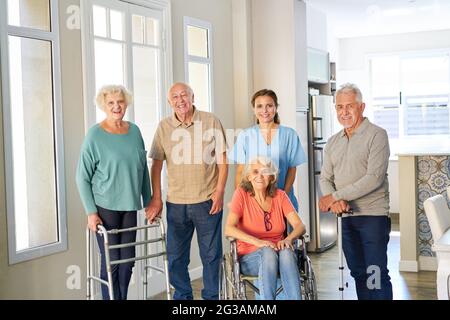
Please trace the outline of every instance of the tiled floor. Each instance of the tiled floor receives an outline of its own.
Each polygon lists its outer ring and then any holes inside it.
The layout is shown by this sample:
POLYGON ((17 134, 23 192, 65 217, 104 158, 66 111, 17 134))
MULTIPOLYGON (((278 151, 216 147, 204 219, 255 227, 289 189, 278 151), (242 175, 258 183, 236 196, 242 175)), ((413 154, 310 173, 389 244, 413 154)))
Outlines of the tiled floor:
MULTIPOLYGON (((417 273, 409 272, 398 272, 398 264, 400 253, 400 240, 397 224, 393 224, 390 241, 388 247, 388 266, 393 286, 393 294, 395 300, 433 300, 437 299, 436 292, 436 272, 430 272, 422 271, 417 273)), ((340 299, 339 291, 338 248, 335 246, 327 251, 319 254, 313 253, 309 253, 316 276, 319 299, 332 300, 340 299)), ((353 280, 346 269, 344 275, 344 281, 348 282, 348 287, 344 291, 344 299, 349 300, 356 300, 356 294, 353 280)), ((194 293, 194 299, 201 299, 200 294, 202 283, 201 278, 192 282, 194 293)), ((151 299, 164 299, 164 295, 157 295, 151 299)), ((392 223, 396 223, 395 218, 392 223)))

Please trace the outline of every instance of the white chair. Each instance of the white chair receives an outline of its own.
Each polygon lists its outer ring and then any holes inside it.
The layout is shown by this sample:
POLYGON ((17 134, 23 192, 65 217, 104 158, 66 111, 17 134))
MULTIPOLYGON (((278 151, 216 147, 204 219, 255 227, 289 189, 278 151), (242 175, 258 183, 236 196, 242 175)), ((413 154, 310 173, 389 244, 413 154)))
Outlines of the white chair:
POLYGON ((430 227, 434 243, 432 249, 436 252, 436 256, 438 261, 437 282, 437 294, 439 300, 450 300, 450 210, 448 207, 446 199, 441 195, 436 195, 424 201, 424 208, 430 227))

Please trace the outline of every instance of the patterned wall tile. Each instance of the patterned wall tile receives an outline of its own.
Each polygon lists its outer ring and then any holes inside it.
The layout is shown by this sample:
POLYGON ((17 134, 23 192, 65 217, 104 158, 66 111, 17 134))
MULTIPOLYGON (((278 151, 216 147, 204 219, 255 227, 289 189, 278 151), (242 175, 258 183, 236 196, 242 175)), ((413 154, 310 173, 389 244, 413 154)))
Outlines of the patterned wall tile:
POLYGON ((428 198, 438 194, 441 194, 449 201, 446 191, 446 187, 450 185, 450 165, 449 156, 424 156, 422 157, 418 157, 418 173, 417 177, 418 189, 418 215, 417 219, 419 251, 419 256, 434 256, 434 252, 430 249, 433 243, 430 227, 424 210, 423 203, 428 198))

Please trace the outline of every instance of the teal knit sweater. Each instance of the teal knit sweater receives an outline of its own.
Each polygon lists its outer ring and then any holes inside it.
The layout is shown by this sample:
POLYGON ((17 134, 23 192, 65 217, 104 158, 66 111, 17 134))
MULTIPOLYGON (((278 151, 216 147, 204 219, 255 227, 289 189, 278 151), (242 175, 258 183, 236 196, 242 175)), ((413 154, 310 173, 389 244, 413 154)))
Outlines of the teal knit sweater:
POLYGON ((82 202, 87 214, 97 213, 96 205, 106 209, 117 211, 133 211, 142 209, 143 205, 147 206, 151 198, 150 181, 145 148, 141 132, 135 124, 129 122, 130 126, 127 134, 111 134, 106 131, 98 124, 92 127, 88 132, 82 145, 76 175, 76 181, 82 202))

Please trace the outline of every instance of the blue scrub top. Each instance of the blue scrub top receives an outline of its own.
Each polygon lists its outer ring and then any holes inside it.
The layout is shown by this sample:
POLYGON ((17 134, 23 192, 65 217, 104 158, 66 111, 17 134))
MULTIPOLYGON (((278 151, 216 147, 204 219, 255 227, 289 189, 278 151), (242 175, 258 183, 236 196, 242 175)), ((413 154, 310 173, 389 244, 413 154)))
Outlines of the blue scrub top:
MULTIPOLYGON (((229 160, 238 164, 245 164, 257 156, 264 156, 273 160, 279 170, 278 183, 278 188, 283 189, 285 184, 286 175, 289 168, 297 166, 307 161, 305 154, 298 135, 294 129, 280 125, 272 140, 271 145, 267 145, 261 133, 258 124, 243 131, 238 135, 237 140, 231 151, 227 153, 229 160)), ((288 195, 294 207, 298 211, 298 203, 294 193, 293 187, 288 195)))

